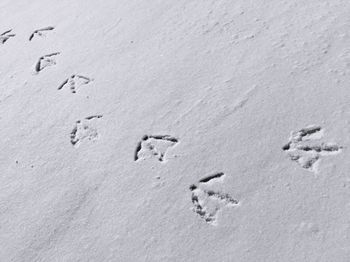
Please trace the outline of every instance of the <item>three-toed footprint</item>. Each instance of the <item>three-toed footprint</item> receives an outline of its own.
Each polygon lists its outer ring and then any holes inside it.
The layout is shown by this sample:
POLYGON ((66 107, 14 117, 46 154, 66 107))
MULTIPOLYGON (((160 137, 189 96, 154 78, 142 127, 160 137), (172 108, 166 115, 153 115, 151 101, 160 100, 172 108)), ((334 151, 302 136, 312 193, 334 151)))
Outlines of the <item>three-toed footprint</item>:
POLYGON ((85 76, 79 75, 73 74, 75 75, 72 75, 68 78, 64 80, 62 84, 58 87, 58 90, 60 90, 67 86, 71 91, 72 93, 76 93, 77 91, 81 86, 89 84, 89 83, 94 80, 85 76))
POLYGON ((281 148, 286 152, 291 160, 297 162, 301 167, 305 169, 316 173, 318 171, 317 167, 320 159, 324 156, 328 156, 337 154, 341 152, 342 147, 334 143, 325 142, 321 141, 324 135, 324 130, 319 126, 312 125, 297 131, 292 132, 288 143, 281 148))
POLYGON ((226 207, 234 207, 239 205, 239 201, 235 199, 226 193, 222 193, 221 191, 212 189, 213 185, 218 185, 219 182, 223 182, 225 175, 224 173, 215 173, 215 174, 202 178, 204 179, 199 180, 198 184, 192 184, 189 188, 191 192, 191 199, 193 206, 192 210, 196 213, 207 223, 212 225, 216 225, 219 223, 217 221, 219 212, 226 207))

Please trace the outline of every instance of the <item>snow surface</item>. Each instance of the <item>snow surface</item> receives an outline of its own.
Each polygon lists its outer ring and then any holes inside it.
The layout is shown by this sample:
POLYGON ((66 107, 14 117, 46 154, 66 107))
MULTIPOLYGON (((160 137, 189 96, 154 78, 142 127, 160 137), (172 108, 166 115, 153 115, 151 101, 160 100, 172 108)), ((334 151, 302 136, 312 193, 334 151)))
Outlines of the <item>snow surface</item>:
POLYGON ((254 1, 240 0, 168 1, 104 0, 48 1, 0 0, 0 121, 1 125, 0 184, 0 261, 197 261, 257 262, 267 261, 350 262, 350 170, 349 166, 350 122, 350 2, 343 0, 288 0, 254 1))

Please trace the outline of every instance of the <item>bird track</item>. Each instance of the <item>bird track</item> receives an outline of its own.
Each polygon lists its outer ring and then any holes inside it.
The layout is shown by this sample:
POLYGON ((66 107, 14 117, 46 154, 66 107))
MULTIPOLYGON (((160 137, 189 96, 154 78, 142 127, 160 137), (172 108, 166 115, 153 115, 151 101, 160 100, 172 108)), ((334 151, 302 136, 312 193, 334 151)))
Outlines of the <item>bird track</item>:
POLYGON ((158 161, 163 162, 164 162, 168 159, 166 159, 166 154, 169 148, 175 146, 179 141, 178 139, 169 135, 145 135, 142 139, 138 144, 135 150, 134 157, 134 161, 137 161, 142 159, 144 160, 148 158, 155 157, 158 161))
POLYGON ((1 34, 0 35, 0 42, 1 44, 5 44, 5 42, 7 42, 10 38, 15 37, 15 34, 11 33, 12 31, 12 29, 8 30, 4 32, 1 34))
POLYGON ((55 57, 59 55, 60 53, 61 52, 57 52, 53 53, 40 57, 35 65, 35 69, 34 67, 35 73, 38 73, 45 69, 47 67, 55 65, 56 63, 55 57))
POLYGON ((286 152, 291 160, 298 163, 301 167, 312 172, 318 173, 317 167, 320 159, 325 156, 328 156, 340 153, 342 149, 342 147, 334 143, 324 142, 320 141, 324 135, 324 130, 319 126, 312 125, 292 133, 288 143, 282 147, 282 150, 286 152))
POLYGON ((220 211, 226 207, 234 207, 240 205, 239 201, 235 199, 228 194, 217 191, 210 189, 210 185, 215 184, 219 182, 219 180, 223 181, 225 177, 225 173, 219 172, 200 179, 198 185, 192 184, 189 188, 191 192, 191 199, 193 206, 192 210, 201 218, 207 223, 214 226, 218 225, 218 215, 220 211))
POLYGON ((41 37, 45 35, 44 33, 48 31, 50 31, 54 30, 54 27, 50 26, 47 27, 35 30, 30 36, 29 39, 29 41, 32 41, 35 36, 39 36, 41 37))
POLYGON ((79 75, 75 75, 75 74, 64 80, 62 84, 58 87, 58 90, 60 90, 64 88, 65 86, 69 86, 69 88, 74 95, 81 86, 89 84, 89 83, 94 80, 85 76, 79 75))
POLYGON ((71 144, 75 147, 79 147, 80 144, 86 141, 90 141, 94 142, 99 139, 99 134, 97 128, 97 120, 103 117, 103 115, 95 115, 86 117, 82 120, 77 120, 73 129, 70 134, 70 140, 71 144))

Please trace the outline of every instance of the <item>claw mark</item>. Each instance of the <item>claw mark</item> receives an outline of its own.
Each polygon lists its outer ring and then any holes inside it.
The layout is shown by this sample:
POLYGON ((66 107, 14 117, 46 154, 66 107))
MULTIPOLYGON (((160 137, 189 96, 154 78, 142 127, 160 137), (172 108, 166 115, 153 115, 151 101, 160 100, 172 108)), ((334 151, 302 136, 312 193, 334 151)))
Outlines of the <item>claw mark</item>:
MULTIPOLYGON (((203 219, 204 219, 206 223, 213 225, 217 225, 217 220, 219 211, 226 207, 232 207, 237 206, 240 204, 238 200, 235 199, 228 194, 223 193, 209 189, 201 188, 193 183, 189 188, 192 193, 191 199, 193 206, 192 210, 196 213, 203 219)), ((218 181, 214 179, 224 178, 224 173, 216 173, 216 174, 208 176, 200 180, 199 179, 199 183, 204 186, 203 183, 206 183, 210 181, 218 181)))
POLYGON ((16 35, 14 34, 9 34, 13 31, 12 30, 11 28, 10 30, 8 30, 4 32, 0 35, 0 43, 3 44, 10 38, 14 37, 16 35))
POLYGON ((70 134, 70 141, 71 143, 74 147, 78 147, 80 143, 81 143, 87 140, 90 141, 95 141, 99 138, 99 134, 97 130, 97 124, 96 120, 101 118, 104 116, 100 115, 92 115, 94 116, 89 116, 84 119, 85 120, 77 120, 73 129, 70 134))
POLYGON ((282 150, 287 152, 291 160, 296 162, 303 168, 313 172, 317 173, 317 165, 322 156, 327 156, 341 152, 342 147, 337 145, 333 143, 318 143, 314 141, 321 140, 324 134, 323 130, 320 126, 316 126, 312 125, 302 129, 294 133, 293 131, 288 143, 282 147, 282 150))
POLYGON ((35 35, 42 36, 44 35, 44 32, 53 30, 55 28, 51 26, 49 26, 47 27, 35 30, 31 35, 30 34, 29 41, 31 41, 34 37, 35 35))
POLYGON ((56 64, 56 61, 54 57, 60 54, 60 52, 55 52, 57 53, 53 53, 46 55, 45 55, 39 58, 38 61, 35 66, 35 72, 38 73, 44 69, 45 68, 56 64))
POLYGON ((93 79, 80 75, 76 75, 74 74, 65 80, 58 88, 58 90, 60 90, 68 84, 69 84, 71 92, 74 93, 76 93, 76 91, 80 86, 89 84, 93 79))
POLYGON ((139 159, 143 159, 143 160, 148 158, 153 157, 157 158, 160 162, 166 161, 165 156, 169 148, 174 146, 179 142, 177 138, 167 135, 144 135, 141 140, 137 145, 134 155, 134 161, 138 161, 139 159))

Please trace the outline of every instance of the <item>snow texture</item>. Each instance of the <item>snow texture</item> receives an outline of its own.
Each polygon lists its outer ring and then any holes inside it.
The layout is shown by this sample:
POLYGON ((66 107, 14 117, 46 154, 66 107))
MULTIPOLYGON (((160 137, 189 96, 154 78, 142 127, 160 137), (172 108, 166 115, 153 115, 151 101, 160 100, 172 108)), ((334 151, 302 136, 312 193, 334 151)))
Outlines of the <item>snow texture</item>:
POLYGON ((248 1, 244 0, 160 1, 121 0, 85 1, 1 0, 0 5, 0 129, 2 153, 0 159, 0 262, 95 261, 162 261, 197 261, 248 262, 265 261, 350 262, 350 78, 350 2, 343 0, 294 0, 248 1))

